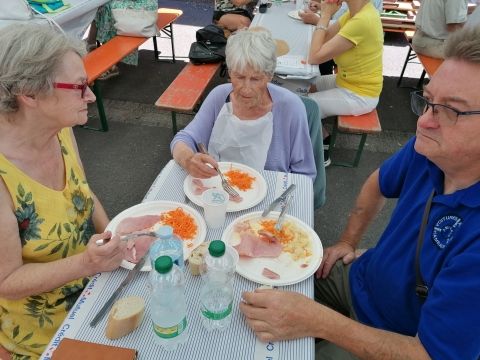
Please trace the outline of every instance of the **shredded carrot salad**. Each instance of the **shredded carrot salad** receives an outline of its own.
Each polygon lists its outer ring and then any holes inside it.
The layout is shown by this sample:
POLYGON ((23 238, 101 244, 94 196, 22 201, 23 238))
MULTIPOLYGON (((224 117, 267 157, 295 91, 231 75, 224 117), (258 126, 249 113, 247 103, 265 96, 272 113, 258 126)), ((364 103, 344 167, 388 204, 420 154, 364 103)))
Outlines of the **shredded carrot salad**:
POLYGON ((228 179, 228 183, 229 181, 230 185, 234 186, 243 191, 251 189, 255 178, 249 174, 239 170, 233 169, 224 173, 224 174, 228 179))
POLYGON ((160 215, 160 220, 164 225, 168 225, 172 227, 174 234, 178 236, 184 240, 191 240, 196 236, 197 232, 197 226, 194 219, 190 214, 186 213, 181 207, 165 212, 160 215))
POLYGON ((261 224, 262 229, 270 233, 278 239, 282 244, 286 244, 290 242, 294 239, 294 234, 290 231, 288 231, 286 227, 282 227, 280 231, 276 230, 275 228, 276 220, 262 220, 264 221, 260 221, 260 226, 261 224))

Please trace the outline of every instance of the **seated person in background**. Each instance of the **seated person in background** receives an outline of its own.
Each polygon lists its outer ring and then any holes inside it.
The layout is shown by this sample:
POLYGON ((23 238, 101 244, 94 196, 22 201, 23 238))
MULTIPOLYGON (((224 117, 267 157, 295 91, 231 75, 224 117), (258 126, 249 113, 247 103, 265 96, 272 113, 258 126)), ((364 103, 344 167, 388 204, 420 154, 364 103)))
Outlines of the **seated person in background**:
POLYGON ((253 18, 253 9, 257 0, 215 0, 215 7, 213 15, 213 23, 232 32, 236 31, 236 30, 249 27, 250 23, 253 18))
MULTIPOLYGON (((299 12, 299 16, 302 18, 303 22, 307 24, 316 25, 320 17, 320 0, 310 0, 309 5, 309 9, 303 12, 299 12)), ((333 74, 335 63, 332 59, 320 64, 319 65, 319 70, 321 75, 333 74)), ((331 18, 331 22, 336 22, 342 15, 348 11, 348 7, 346 2, 342 2, 340 7, 331 18)), ((383 0, 371 0, 373 4, 380 14, 383 10, 383 0)))
POLYGON ((276 66, 276 46, 269 32, 264 30, 241 30, 231 35, 228 39, 226 47, 226 62, 229 72, 231 83, 219 85, 210 92, 192 122, 175 136, 171 143, 172 158, 194 177, 205 178, 217 175, 214 169, 206 164, 216 165, 218 161, 229 161, 242 163, 258 170, 264 169, 304 174, 315 180, 316 172, 305 107, 298 96, 287 90, 270 83, 276 66), (207 144, 211 156, 198 153, 195 146, 199 143, 207 144))
POLYGON ((480 147, 478 140, 480 133, 480 26, 458 30, 447 41, 445 52, 446 58, 422 93, 412 92, 412 110, 419 116, 416 136, 372 174, 364 184, 338 243, 326 249, 315 282, 315 301, 297 293, 277 290, 260 290, 244 293, 240 305, 249 325, 263 342, 310 336, 326 340, 317 344, 317 359, 449 359, 478 360, 480 352, 480 275, 480 147), (356 259, 354 252, 368 227, 384 204, 386 198, 398 198, 392 217, 377 245, 356 259), (433 199, 419 247, 418 268, 428 291, 425 297, 417 295, 416 255, 422 221, 431 195, 433 199))
MULTIPOLYGON (((331 18, 338 10, 342 1, 325 2, 321 2, 321 15, 318 19, 312 39, 308 62, 312 64, 320 64, 333 58, 338 66, 338 74, 321 76, 317 77, 310 90, 309 97, 317 102, 324 118, 335 115, 359 115, 367 113, 376 108, 383 85, 382 65, 383 43, 383 30, 378 12, 369 0, 349 0, 347 4, 349 10, 336 22, 329 25, 331 18)), ((330 143, 329 133, 324 129, 325 167, 331 163, 328 151, 330 143)))
POLYGON ((416 53, 418 53, 437 58, 444 58, 444 42, 450 33, 462 27, 467 19, 467 10, 468 0, 422 0, 420 8, 417 13, 415 22, 416 30, 412 42, 412 46, 416 53))
POLYGON ((103 246, 97 246, 94 240, 111 237, 110 232, 103 232, 109 220, 100 202, 88 186, 71 127, 87 123, 87 105, 95 101, 95 96, 87 85, 87 77, 81 57, 85 52, 85 44, 55 31, 45 25, 31 23, 5 26, 0 33, 0 239, 2 253, 0 261, 0 354, 9 351, 14 359, 38 358, 89 280, 89 276, 101 272, 116 269, 122 261, 124 246, 117 235, 103 246))

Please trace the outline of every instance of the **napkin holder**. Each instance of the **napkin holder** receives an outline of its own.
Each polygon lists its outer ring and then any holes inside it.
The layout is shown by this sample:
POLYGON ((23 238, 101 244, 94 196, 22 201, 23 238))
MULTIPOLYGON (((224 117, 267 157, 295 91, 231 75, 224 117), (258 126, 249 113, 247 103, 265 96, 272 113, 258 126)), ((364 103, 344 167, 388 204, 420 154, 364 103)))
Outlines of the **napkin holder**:
POLYGON ((133 349, 114 346, 110 346, 96 343, 82 341, 68 338, 63 338, 56 350, 53 352, 51 360, 92 360, 96 359, 109 360, 137 360, 137 351, 133 349))

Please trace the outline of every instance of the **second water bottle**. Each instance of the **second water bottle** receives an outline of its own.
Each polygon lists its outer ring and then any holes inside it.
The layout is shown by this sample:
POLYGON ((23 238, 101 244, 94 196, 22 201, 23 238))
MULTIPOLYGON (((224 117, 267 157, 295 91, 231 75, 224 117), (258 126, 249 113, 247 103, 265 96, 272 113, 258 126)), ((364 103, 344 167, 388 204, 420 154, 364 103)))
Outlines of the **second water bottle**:
POLYGON ((202 320, 205 327, 208 331, 215 330, 224 330, 230 325, 232 312, 233 300, 233 279, 238 256, 235 251, 231 248, 226 249, 225 243, 219 240, 215 240, 210 243, 207 254, 205 258, 205 267, 202 274, 203 283, 201 289, 200 295, 202 320))

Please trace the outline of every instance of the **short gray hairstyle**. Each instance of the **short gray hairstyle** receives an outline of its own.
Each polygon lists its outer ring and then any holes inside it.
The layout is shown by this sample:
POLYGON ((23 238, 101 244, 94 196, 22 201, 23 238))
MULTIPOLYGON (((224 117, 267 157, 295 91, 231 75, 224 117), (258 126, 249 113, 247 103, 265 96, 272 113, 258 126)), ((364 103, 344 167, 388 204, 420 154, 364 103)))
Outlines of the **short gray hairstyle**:
POLYGON ((475 26, 466 26, 452 33, 447 39, 445 47, 445 57, 446 59, 450 58, 467 61, 473 63, 480 64, 480 25, 475 26))
POLYGON ((251 67, 256 71, 260 71, 273 76, 276 65, 276 45, 269 31, 260 29, 240 30, 231 35, 228 39, 226 47, 226 62, 228 69, 241 72, 247 67, 251 67))
POLYGON ((82 57, 85 53, 85 45, 82 41, 71 38, 47 25, 43 25, 32 23, 21 23, 7 26, 0 31, 0 113, 12 113, 18 111, 17 95, 34 95, 52 90, 54 79, 59 69, 64 56, 71 51, 82 57))

